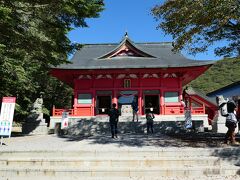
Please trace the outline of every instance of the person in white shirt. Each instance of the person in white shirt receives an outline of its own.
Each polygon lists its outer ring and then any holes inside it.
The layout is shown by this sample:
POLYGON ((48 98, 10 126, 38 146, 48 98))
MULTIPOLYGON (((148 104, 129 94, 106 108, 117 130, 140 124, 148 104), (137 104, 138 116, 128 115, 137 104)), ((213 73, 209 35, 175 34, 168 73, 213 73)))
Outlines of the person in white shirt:
POLYGON ((237 126, 237 122, 238 124, 236 113, 235 115, 236 109, 236 105, 234 101, 228 101, 227 104, 227 108, 228 114, 226 116, 226 124, 225 124, 228 129, 228 130, 225 136, 225 143, 228 144, 229 144, 229 140, 232 144, 238 144, 240 143, 236 142, 235 137, 235 129, 237 126))

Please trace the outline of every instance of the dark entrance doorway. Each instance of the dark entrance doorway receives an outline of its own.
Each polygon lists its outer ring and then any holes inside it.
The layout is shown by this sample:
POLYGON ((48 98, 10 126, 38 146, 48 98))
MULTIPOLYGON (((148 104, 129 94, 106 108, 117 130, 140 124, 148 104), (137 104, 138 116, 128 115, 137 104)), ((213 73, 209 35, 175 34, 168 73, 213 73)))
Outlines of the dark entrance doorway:
POLYGON ((96 104, 97 104, 96 106, 97 110, 97 114, 108 114, 109 110, 111 107, 112 97, 110 96, 97 96, 97 100, 96 104))
POLYGON ((153 110, 151 111, 155 114, 160 114, 159 103, 159 95, 145 95, 144 100, 144 112, 146 113, 147 110, 153 110))

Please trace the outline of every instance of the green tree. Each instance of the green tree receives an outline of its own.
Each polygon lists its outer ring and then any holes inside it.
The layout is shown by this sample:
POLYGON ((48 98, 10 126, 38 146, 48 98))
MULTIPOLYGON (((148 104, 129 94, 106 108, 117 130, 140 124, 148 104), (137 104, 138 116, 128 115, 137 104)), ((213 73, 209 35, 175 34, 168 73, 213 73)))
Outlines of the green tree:
MULTIPOLYGON (((67 58, 69 54, 74 52, 74 51, 81 46, 71 43, 67 35, 69 31, 76 27, 87 27, 85 20, 87 18, 94 18, 99 16, 99 12, 103 10, 103 4, 102 0, 0 0, 0 84, 0 97, 5 96, 16 96, 17 100, 16 113, 19 115, 26 115, 33 102, 41 91, 45 92, 47 99, 44 101, 49 102, 50 98, 49 89, 54 90, 56 84, 62 87, 62 92, 69 93, 68 87, 62 85, 61 83, 54 79, 49 77, 48 73, 51 66, 56 66, 63 63, 68 63, 67 58)), ((52 92, 54 96, 59 96, 54 92, 52 92)))
POLYGON ((216 42, 222 41, 226 41, 226 45, 222 47, 217 47, 215 50, 216 55, 223 55, 227 57, 232 56, 240 56, 240 1, 238 0, 171 0, 166 0, 164 4, 160 5, 156 5, 152 10, 152 14, 159 23, 158 28, 162 28, 167 34, 171 34, 175 40, 174 49, 176 51, 186 49, 189 53, 193 54, 204 51, 211 45, 216 42))

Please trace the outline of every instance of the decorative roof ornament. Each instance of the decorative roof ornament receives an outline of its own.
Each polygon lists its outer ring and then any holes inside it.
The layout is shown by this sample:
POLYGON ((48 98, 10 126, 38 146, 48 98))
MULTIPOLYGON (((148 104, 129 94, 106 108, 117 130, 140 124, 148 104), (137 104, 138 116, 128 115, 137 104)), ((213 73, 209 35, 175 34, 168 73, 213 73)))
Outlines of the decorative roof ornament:
POLYGON ((117 79, 122 79, 127 75, 123 74, 119 74, 117 77, 117 79))
POLYGON ((135 74, 129 74, 129 78, 136 79, 139 77, 135 74))
POLYGON ((163 78, 177 78, 177 75, 174 73, 167 73, 163 75, 163 78))
POLYGON ((126 31, 124 36, 127 38, 128 38, 128 32, 126 31))
POLYGON ((134 42, 133 42, 129 39, 127 31, 126 30, 124 37, 118 46, 114 49, 98 58, 99 59, 112 59, 116 57, 136 57, 153 58, 157 58, 152 55, 146 52, 145 52, 137 46, 136 46, 134 42))
POLYGON ((126 78, 137 79, 138 78, 137 74, 120 74, 115 78, 120 79, 126 78))
POLYGON ((79 74, 78 79, 92 79, 92 76, 90 75, 80 75, 79 74))
POLYGON ((159 75, 154 73, 152 74, 145 74, 144 73, 143 78, 159 78, 159 75))
POLYGON ((106 75, 101 74, 97 76, 96 79, 112 79, 112 76, 110 74, 106 74, 106 75))

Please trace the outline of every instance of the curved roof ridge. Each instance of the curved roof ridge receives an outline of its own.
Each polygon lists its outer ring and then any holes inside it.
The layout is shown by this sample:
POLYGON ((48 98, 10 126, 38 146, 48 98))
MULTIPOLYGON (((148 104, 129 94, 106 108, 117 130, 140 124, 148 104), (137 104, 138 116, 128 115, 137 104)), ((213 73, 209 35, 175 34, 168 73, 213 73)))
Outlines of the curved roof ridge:
POLYGON ((140 56, 147 57, 155 58, 156 57, 146 52, 136 45, 128 36, 127 32, 126 32, 124 37, 117 47, 116 47, 112 50, 108 52, 97 58, 98 59, 104 59, 112 54, 116 53, 125 43, 126 47, 128 42, 130 45, 128 46, 131 46, 136 49, 137 52, 140 52, 138 53, 142 55, 140 56))
MULTIPOLYGON (((172 46, 172 42, 136 42, 130 41, 132 42, 136 45, 168 45, 172 46)), ((104 46, 119 45, 119 43, 109 43, 105 42, 107 43, 86 43, 80 44, 84 46, 90 46, 92 45, 97 46, 95 45, 104 46)))

